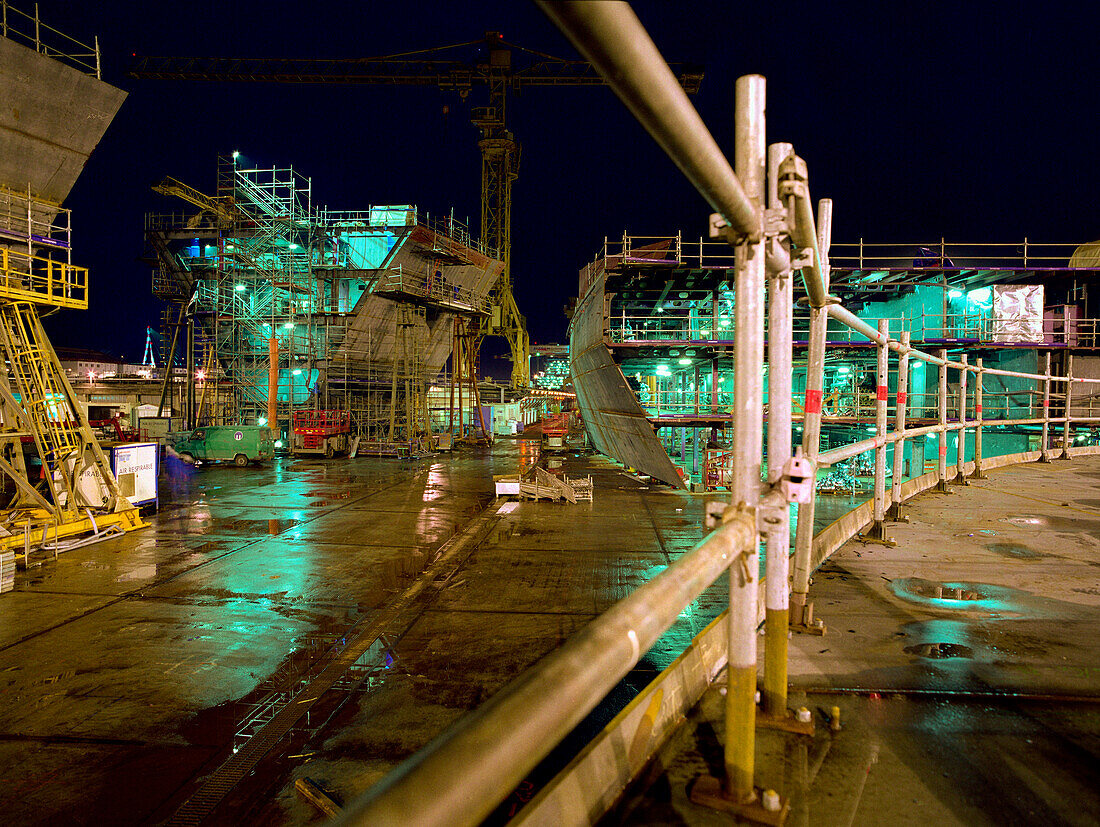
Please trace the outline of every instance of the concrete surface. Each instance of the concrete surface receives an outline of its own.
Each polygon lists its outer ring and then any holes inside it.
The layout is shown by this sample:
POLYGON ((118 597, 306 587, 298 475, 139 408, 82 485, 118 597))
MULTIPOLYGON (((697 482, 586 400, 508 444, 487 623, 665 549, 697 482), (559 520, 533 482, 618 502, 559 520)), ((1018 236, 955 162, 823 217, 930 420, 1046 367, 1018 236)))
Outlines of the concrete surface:
MULTIPOLYGON (((909 507, 910 523, 891 525, 897 548, 850 541, 815 574, 811 595, 829 630, 824 637, 794 636, 790 649, 791 706, 808 705, 820 725, 813 739, 757 729, 757 782, 792 798, 791 824, 1100 824, 1100 616, 1100 458, 1088 458, 999 469, 950 494, 923 493, 909 507), (840 709, 841 732, 831 735, 827 725, 834 705, 840 709)), ((662 753, 649 779, 630 794, 612 819, 635 823, 694 824, 727 823, 729 819, 691 804, 687 786, 701 773, 720 773, 723 735, 721 686, 715 685, 662 753)))
MULTIPOLYGON (((318 813, 292 791, 299 774, 321 779, 339 797, 351 795, 378 778, 611 604, 700 540, 703 498, 644 485, 600 457, 549 460, 595 476, 594 503, 521 503, 505 516, 483 510, 492 502, 492 476, 516 469, 521 443, 500 441, 491 453, 444 454, 416 465, 387 459, 281 460, 263 468, 192 468, 169 459, 161 483, 162 506, 149 529, 72 552, 18 575, 16 591, 0 597, 0 811, 15 822, 46 820, 105 823, 164 822, 232 753, 235 735, 256 706, 281 695, 309 699, 310 682, 365 630, 382 628, 383 643, 369 648, 346 679, 310 705, 310 712, 211 816, 216 824, 256 818, 269 823, 309 823, 318 813), (442 575, 428 567, 481 514, 489 514, 488 533, 442 575), (401 600, 416 586, 424 590, 415 600, 401 600)), ((594 732, 723 608, 721 587, 691 608, 588 728, 594 732)))

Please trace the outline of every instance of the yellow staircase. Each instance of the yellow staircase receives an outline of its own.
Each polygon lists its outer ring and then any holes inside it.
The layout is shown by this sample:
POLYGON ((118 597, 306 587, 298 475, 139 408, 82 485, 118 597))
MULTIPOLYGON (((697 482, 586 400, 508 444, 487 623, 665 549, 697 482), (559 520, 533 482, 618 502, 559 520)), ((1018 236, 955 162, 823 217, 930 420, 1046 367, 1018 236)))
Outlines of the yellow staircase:
POLYGON ((3 515, 0 549, 23 549, 24 557, 34 548, 57 546, 60 539, 83 533, 117 533, 144 526, 135 507, 120 493, 106 457, 75 400, 75 394, 44 331, 35 303, 0 300, 0 348, 6 364, 0 371, 0 405, 5 429, 0 433, 6 456, 0 457, 0 468, 16 481, 18 493, 3 515), (27 434, 33 438, 43 466, 43 477, 51 497, 47 498, 26 478, 19 438, 27 434))

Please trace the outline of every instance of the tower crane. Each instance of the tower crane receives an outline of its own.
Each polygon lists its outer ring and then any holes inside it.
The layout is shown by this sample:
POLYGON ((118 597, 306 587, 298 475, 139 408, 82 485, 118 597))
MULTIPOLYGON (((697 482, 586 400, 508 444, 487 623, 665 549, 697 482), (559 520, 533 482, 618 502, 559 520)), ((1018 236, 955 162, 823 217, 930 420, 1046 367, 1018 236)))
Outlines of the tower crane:
MULTIPOLYGON (((475 344, 477 350, 487 335, 506 338, 513 362, 512 383, 515 388, 529 385, 528 365, 529 341, 524 319, 513 297, 511 263, 511 222, 512 186, 518 175, 521 146, 506 124, 507 96, 529 86, 600 86, 606 83, 585 60, 560 58, 510 43, 498 32, 490 31, 478 40, 386 56, 347 59, 187 57, 135 57, 127 75, 139 79, 306 84, 369 84, 431 86, 458 93, 464 101, 475 87, 487 89, 487 105, 471 107, 471 121, 480 133, 478 144, 481 154, 481 242, 486 249, 494 250, 505 265, 491 291, 492 314, 483 319, 475 344)), ((703 76, 700 69, 679 64, 670 65, 687 93, 697 92, 703 76)))

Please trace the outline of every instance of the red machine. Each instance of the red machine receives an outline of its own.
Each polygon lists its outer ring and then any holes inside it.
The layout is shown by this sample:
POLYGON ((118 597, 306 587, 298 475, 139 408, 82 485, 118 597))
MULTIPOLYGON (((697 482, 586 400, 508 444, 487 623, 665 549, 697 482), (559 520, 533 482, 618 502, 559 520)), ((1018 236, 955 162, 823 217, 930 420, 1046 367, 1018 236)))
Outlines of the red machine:
POLYGON ((310 455, 321 455, 331 457, 348 451, 350 436, 350 415, 349 411, 333 410, 315 410, 311 411, 296 411, 293 415, 291 443, 291 451, 295 456, 310 455))

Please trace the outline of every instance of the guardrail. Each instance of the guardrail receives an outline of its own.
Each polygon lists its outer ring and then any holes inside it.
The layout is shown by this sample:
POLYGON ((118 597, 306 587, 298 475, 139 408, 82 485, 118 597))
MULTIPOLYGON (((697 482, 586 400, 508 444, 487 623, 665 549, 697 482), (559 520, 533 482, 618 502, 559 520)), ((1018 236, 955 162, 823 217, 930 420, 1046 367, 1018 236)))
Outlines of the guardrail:
MULTIPOLYGON (((810 206, 806 167, 789 145, 774 144, 764 153, 764 78, 755 75, 737 79, 735 104, 735 175, 632 11, 623 3, 563 3, 540 0, 540 5, 588 59, 717 211, 711 225, 738 248, 734 395, 735 443, 728 449, 731 504, 708 504, 708 521, 718 522, 717 530, 656 577, 595 620, 347 807, 341 823, 381 825, 478 824, 598 702, 702 590, 724 573, 729 576, 730 594, 726 648, 725 764, 721 779, 711 779, 707 800, 735 813, 760 815, 761 805, 753 786, 759 609, 759 535, 766 536, 764 709, 770 714, 786 714, 786 660, 789 626, 802 624, 806 593, 788 594, 789 501, 800 501, 795 548, 795 588, 808 586, 814 496, 800 465, 794 465, 784 428, 773 428, 767 485, 761 485, 762 378, 765 278, 773 335, 767 344, 773 394, 769 414, 784 423, 790 412, 789 382, 791 371, 792 260, 799 269, 810 301, 810 344, 802 451, 811 462, 826 464, 871 448, 876 451, 874 521, 881 524, 885 499, 885 446, 923 433, 973 430, 980 444, 982 429, 983 375, 1017 376, 1043 382, 1045 438, 1054 424, 1064 424, 1063 451, 1069 454, 1070 417, 1049 417, 1051 385, 1065 383, 1065 410, 1072 410, 1073 389, 1087 379, 1051 376, 1048 361, 1043 374, 1026 374, 952 360, 911 348, 907 332, 891 340, 886 323, 877 330, 830 301, 828 294, 831 202, 821 202, 816 221, 810 206), (826 328, 830 316, 876 344, 876 436, 818 456, 826 328), (898 387, 895 431, 887 431, 887 379, 891 351, 905 367, 911 357, 939 367, 938 423, 928 428, 905 428, 906 387, 898 387), (769 241, 763 233, 763 209, 786 205, 789 225, 769 241), (947 371, 958 371, 963 382, 957 423, 948 422, 947 371), (976 383, 977 421, 967 421, 967 378, 976 383)), ((946 453, 941 451, 936 476, 946 483, 946 453)), ((644 764, 644 756, 631 755, 632 766, 644 764)))
POLYGON ((29 254, 16 249, 0 248, 0 297, 16 301, 25 301, 58 307, 88 309, 88 269, 71 264, 29 254))
POLYGON ((66 63, 88 74, 101 78, 100 50, 97 35, 92 44, 86 44, 43 23, 39 16, 38 4, 34 3, 34 14, 30 15, 14 7, 5 0, 0 0, 0 35, 32 48, 39 53, 66 63))

